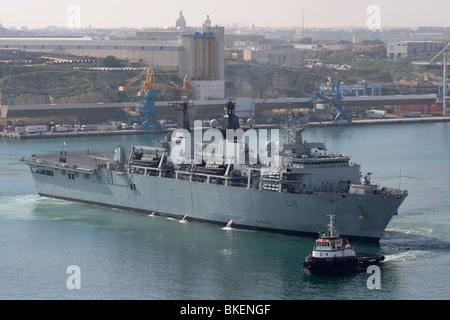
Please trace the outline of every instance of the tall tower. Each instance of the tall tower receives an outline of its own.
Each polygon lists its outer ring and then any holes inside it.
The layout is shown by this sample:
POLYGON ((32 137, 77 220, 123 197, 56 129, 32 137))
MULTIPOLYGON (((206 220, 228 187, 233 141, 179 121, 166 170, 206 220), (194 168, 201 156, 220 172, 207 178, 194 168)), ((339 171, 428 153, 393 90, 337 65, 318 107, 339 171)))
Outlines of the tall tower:
POLYGON ((191 78, 190 86, 193 91, 194 100, 205 100, 209 98, 213 98, 224 99, 225 94, 224 55, 224 27, 207 27, 201 32, 195 32, 192 34, 186 34, 182 36, 183 53, 180 68, 180 73, 185 74, 189 74, 191 78))
POLYGON ((182 10, 181 12, 180 10, 179 15, 176 21, 176 29, 185 29, 186 27, 186 21, 182 13, 182 10))
POLYGON ((207 15, 207 18, 203 24, 202 29, 202 31, 206 32, 208 28, 212 27, 211 26, 211 21, 209 17, 209 15, 207 15))

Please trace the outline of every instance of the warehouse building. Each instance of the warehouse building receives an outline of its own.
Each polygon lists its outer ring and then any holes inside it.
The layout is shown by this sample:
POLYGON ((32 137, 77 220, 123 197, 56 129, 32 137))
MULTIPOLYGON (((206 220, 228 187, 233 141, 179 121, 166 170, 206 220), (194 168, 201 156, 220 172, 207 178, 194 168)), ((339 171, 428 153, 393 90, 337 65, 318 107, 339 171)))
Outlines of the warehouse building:
POLYGON ((391 59, 399 59, 407 57, 408 55, 417 54, 428 52, 439 52, 445 48, 449 43, 446 41, 399 41, 395 42, 387 42, 387 57, 391 59))
POLYGON ((94 40, 88 36, 0 36, 0 50, 20 50, 28 52, 34 52, 85 57, 104 58, 108 56, 114 56, 118 59, 127 60, 134 63, 139 62, 144 65, 150 65, 160 69, 173 70, 181 74, 189 74, 192 81, 208 81, 207 85, 202 86, 198 83, 193 83, 195 87, 206 89, 201 92, 202 98, 224 98, 224 27, 212 26, 208 16, 201 30, 187 27, 181 11, 174 29, 156 29, 139 31, 135 40, 94 40), (216 90, 219 85, 223 85, 223 90, 216 90), (216 81, 211 88, 211 81, 216 81))

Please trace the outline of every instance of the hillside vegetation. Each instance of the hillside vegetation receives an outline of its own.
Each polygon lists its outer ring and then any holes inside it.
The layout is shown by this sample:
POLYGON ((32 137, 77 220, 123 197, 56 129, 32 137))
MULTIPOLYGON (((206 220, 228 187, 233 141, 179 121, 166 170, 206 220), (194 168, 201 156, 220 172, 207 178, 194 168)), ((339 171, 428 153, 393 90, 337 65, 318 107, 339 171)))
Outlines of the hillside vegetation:
MULTIPOLYGON (((380 84, 382 88, 382 94, 414 94, 437 93, 437 83, 442 79, 442 70, 418 70, 413 67, 412 61, 430 61, 436 54, 426 54, 397 60, 377 59, 364 53, 349 51, 307 51, 306 54, 308 58, 320 59, 323 64, 312 69, 308 68, 300 68, 280 67, 244 62, 225 62, 226 98, 244 97, 265 98, 292 97, 309 97, 329 81, 338 81, 347 84, 356 84, 362 81, 371 84, 380 84)), ((38 65, 28 66, 16 65, 2 65, 0 69, 0 91, 3 99, 27 95, 33 95, 48 96, 51 103, 102 102, 116 102, 136 100, 136 90, 123 93, 118 91, 118 87, 125 84, 137 75, 139 71, 122 70, 118 71, 95 71, 74 69, 73 66, 60 66, 38 65)), ((159 99, 164 100, 177 99, 177 93, 166 90, 159 93, 159 99)))
POLYGON ((47 95, 55 99, 84 95, 99 95, 104 97, 105 101, 119 101, 122 97, 117 94, 117 88, 126 81, 134 76, 137 72, 126 71, 104 72, 80 70, 76 70, 72 67, 66 66, 56 66, 39 65, 35 66, 0 66, 0 92, 5 96, 34 95, 47 95))
POLYGON ((278 67, 257 64, 243 63, 235 63, 227 65, 225 69, 227 94, 231 96, 252 96, 256 98, 291 97, 309 97, 318 91, 319 87, 324 85, 328 82, 342 82, 348 85, 364 82, 368 84, 379 84, 382 88, 382 94, 416 94, 437 93, 437 86, 442 77, 442 69, 434 70, 417 69, 413 66, 412 61, 430 61, 436 54, 424 54, 397 60, 377 59, 360 52, 346 51, 323 51, 314 53, 308 52, 307 58, 318 59, 324 63, 313 68, 300 68, 278 67))

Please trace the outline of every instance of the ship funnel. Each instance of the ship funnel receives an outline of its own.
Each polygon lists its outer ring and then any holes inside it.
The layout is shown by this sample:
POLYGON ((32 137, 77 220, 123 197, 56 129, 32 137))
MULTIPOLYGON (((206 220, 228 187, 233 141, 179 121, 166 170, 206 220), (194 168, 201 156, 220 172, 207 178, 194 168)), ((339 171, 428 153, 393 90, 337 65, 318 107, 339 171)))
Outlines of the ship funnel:
POLYGON ((265 155, 266 153, 268 157, 271 157, 272 153, 276 153, 278 151, 279 143, 277 143, 272 141, 268 141, 265 143, 265 147, 264 149, 265 155))
POLYGON ((115 151, 115 154, 114 159, 118 164, 119 168, 123 168, 123 166, 125 163, 126 156, 124 147, 122 146, 118 146, 115 151))

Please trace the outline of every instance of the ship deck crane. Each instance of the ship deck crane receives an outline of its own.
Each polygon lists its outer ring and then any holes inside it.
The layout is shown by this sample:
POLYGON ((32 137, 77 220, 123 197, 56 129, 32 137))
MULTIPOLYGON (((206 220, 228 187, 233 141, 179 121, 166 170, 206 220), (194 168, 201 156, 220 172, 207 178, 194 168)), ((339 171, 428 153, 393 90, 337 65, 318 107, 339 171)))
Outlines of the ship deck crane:
POLYGON ((138 130, 146 130, 155 129, 164 130, 165 128, 160 122, 156 120, 155 113, 155 101, 158 95, 157 90, 168 88, 178 90, 185 93, 183 99, 187 102, 190 89, 190 77, 186 74, 183 79, 183 85, 181 86, 166 78, 166 76, 175 75, 179 76, 179 73, 155 73, 155 69, 153 66, 149 66, 125 85, 118 88, 121 92, 133 89, 139 89, 139 95, 144 97, 144 101, 141 101, 141 106, 136 107, 137 112, 145 115, 145 120, 138 128, 138 130), (164 79, 167 84, 156 82, 156 75, 164 79), (140 85, 136 85, 140 79, 141 81, 140 85))

